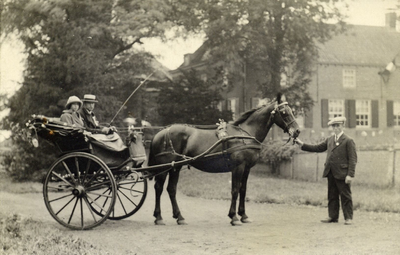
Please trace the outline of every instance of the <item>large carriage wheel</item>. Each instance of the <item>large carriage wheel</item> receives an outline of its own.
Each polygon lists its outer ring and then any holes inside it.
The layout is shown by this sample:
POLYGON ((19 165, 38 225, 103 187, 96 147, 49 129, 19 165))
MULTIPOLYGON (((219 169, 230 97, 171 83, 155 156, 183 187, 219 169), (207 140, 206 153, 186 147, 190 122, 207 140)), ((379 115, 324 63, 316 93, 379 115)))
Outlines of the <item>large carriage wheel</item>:
POLYGON ((112 212, 116 199, 117 186, 111 171, 103 161, 97 157, 91 154, 82 152, 75 152, 64 155, 54 162, 50 168, 46 176, 43 187, 43 194, 45 203, 48 210, 54 219, 66 227, 78 230, 85 230, 93 228, 103 223, 112 212), (95 210, 104 212, 102 215, 95 213, 95 210))
MULTIPOLYGON (((122 173, 115 175, 117 186, 117 196, 113 211, 108 217, 109 219, 114 220, 120 220, 131 216, 139 210, 143 204, 145 200, 147 193, 147 179, 143 178, 141 173, 135 172, 122 173)), ((100 211, 93 207, 94 212, 102 216, 104 215, 104 211, 100 211)), ((105 194, 110 194, 112 190, 105 190, 105 194)))

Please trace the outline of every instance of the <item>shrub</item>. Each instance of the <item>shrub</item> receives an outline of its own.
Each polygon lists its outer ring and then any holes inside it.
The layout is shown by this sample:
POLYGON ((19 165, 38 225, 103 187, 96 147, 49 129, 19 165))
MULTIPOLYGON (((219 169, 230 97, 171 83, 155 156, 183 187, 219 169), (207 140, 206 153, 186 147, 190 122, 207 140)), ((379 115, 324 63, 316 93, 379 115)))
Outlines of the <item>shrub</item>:
POLYGON ((39 181, 43 176, 45 168, 46 170, 56 158, 55 152, 55 147, 42 140, 39 140, 40 148, 34 148, 27 139, 24 129, 17 125, 11 125, 11 129, 12 133, 11 137, 12 143, 11 151, 5 153, 3 163, 6 171, 11 178, 16 181, 24 181, 31 180, 39 181))
POLYGON ((275 140, 264 141, 263 146, 260 155, 260 161, 267 164, 274 165, 279 164, 279 162, 287 160, 290 160, 293 155, 300 152, 299 146, 295 146, 291 143, 284 143, 283 141, 275 140))

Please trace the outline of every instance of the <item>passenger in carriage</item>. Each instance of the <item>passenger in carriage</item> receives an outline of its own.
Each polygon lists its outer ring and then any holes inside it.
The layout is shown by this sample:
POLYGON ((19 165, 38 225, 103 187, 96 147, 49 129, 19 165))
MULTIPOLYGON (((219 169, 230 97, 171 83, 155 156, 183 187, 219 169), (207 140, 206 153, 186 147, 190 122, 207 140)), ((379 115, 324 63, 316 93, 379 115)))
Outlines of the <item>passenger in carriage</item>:
POLYGON ((84 126, 88 132, 94 133, 109 134, 116 131, 115 127, 110 127, 100 126, 98 121, 93 111, 95 107, 95 104, 98 102, 95 95, 87 94, 85 94, 83 100, 82 98, 83 103, 83 107, 78 111, 83 119, 84 125, 84 126))
POLYGON ((76 96, 70 96, 66 104, 65 108, 66 108, 60 118, 60 121, 67 123, 69 125, 76 127, 84 127, 84 123, 80 113, 78 111, 82 106, 82 101, 76 96))

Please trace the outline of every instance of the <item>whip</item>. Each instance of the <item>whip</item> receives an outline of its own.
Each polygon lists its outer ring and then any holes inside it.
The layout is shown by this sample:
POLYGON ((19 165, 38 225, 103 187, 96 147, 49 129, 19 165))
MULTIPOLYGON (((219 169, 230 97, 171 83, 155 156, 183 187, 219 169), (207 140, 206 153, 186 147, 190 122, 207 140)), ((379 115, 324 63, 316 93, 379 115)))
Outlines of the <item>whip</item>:
POLYGON ((125 101, 115 115, 110 122, 110 126, 111 124, 117 116, 119 113, 129 100, 143 84, 156 72, 154 71, 144 79, 130 95, 125 101))

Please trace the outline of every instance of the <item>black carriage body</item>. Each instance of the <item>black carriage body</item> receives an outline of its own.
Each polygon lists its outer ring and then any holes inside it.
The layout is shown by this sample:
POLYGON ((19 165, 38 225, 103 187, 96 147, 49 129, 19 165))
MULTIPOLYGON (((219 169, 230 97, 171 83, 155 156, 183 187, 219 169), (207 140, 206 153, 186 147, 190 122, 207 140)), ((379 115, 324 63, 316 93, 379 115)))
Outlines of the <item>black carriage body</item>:
POLYGON ((147 194, 147 180, 142 176, 141 166, 146 159, 146 156, 141 133, 135 131, 131 132, 124 143, 118 135, 104 136, 86 133, 83 128, 69 126, 55 118, 49 118, 42 116, 33 116, 33 120, 28 121, 27 126, 36 136, 32 140, 40 137, 53 144, 60 150, 60 156, 50 167, 44 179, 43 188, 43 195, 45 204, 52 217, 63 226, 77 230, 86 230, 99 226, 107 219, 118 220, 126 218, 137 212, 143 204, 147 194))
MULTIPOLYGON (((34 117, 29 123, 34 127, 35 131, 38 136, 55 145, 59 151, 61 156, 68 153, 75 152, 87 152, 96 156, 103 160, 106 165, 112 169, 116 169, 121 167, 131 161, 130 167, 140 167, 146 159, 145 151, 141 136, 136 138, 138 141, 133 148, 130 146, 128 147, 123 144, 119 144, 119 147, 108 146, 105 142, 85 134, 83 128, 69 126, 55 118, 48 118, 40 115, 34 117)), ((127 145, 130 145, 127 140, 127 145)))

